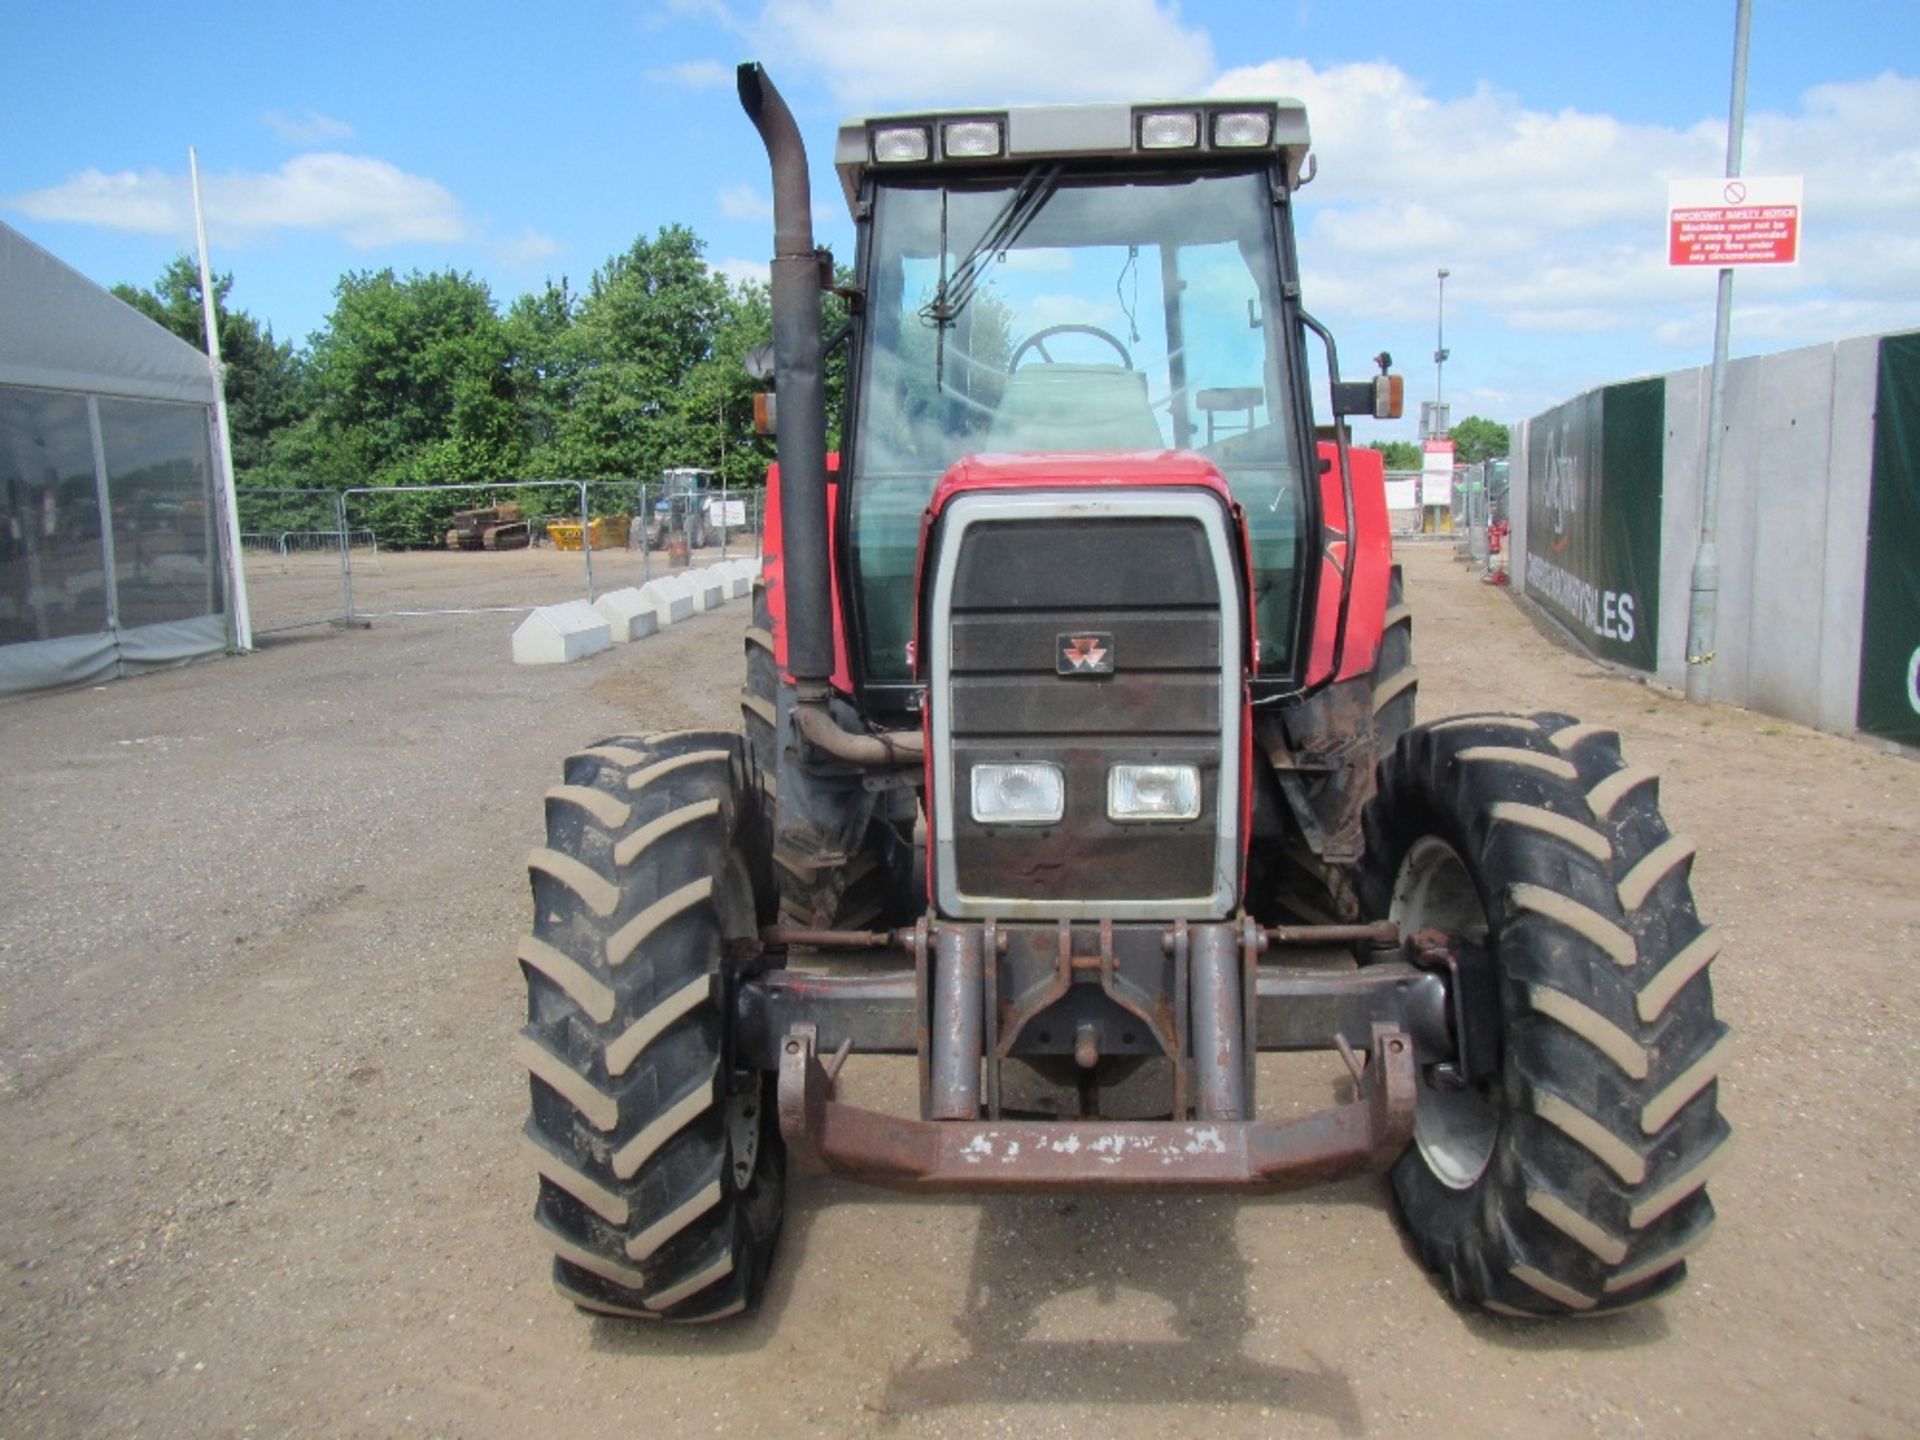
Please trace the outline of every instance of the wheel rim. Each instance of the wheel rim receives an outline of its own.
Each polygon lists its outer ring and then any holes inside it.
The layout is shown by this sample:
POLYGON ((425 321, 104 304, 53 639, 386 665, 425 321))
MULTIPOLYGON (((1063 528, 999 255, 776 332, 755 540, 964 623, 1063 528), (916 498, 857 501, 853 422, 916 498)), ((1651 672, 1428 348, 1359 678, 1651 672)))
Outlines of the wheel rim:
MULTIPOLYGON (((1477 1183, 1490 1163, 1499 1133, 1499 1107, 1490 1086, 1446 1089, 1428 1082, 1424 1068, 1415 1116, 1415 1143, 1429 1171, 1447 1188, 1464 1191, 1477 1183)), ((1458 853, 1439 837, 1423 836, 1408 850, 1396 877, 1390 913, 1405 937, 1430 929, 1485 946, 1489 926, 1471 875, 1458 853)))
POLYGON ((757 1165, 761 1126, 760 1111, 761 1093, 758 1084, 752 1084, 729 1097, 726 1119, 729 1136, 733 1183, 736 1190, 746 1190, 751 1185, 757 1165))

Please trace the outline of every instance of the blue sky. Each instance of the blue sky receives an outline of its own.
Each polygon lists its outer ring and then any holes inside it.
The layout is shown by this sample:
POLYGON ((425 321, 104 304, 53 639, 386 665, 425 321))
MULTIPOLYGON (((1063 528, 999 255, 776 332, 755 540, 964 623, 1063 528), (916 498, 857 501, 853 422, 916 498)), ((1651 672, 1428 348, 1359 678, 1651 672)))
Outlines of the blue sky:
MULTIPOLYGON (((1447 392, 1455 411, 1521 419, 1591 384, 1705 362, 1711 341, 1712 275, 1667 273, 1660 239, 1666 177, 1718 173, 1725 141, 1733 0, 1428 5, 1126 0, 637 0, 535 5, 206 3, 186 9, 127 4, 15 7, 9 18, 9 83, 0 89, 0 217, 99 282, 150 282, 192 236, 183 194, 187 146, 197 144, 209 188, 215 265, 236 275, 235 302, 298 342, 323 321, 343 270, 458 267, 486 279, 500 302, 561 274, 576 284, 637 234, 677 220, 702 234, 717 269, 750 275, 770 251, 765 160, 730 91, 733 62, 761 58, 794 104, 813 153, 824 240, 850 254, 851 237, 829 167, 834 122, 851 113, 957 104, 1228 93, 1293 93, 1308 101, 1321 168, 1298 208, 1308 305, 1336 328, 1351 363, 1383 347, 1399 356, 1412 400, 1431 396, 1435 269, 1447 265, 1447 392)), ((1792 272, 1744 273, 1736 285, 1736 354, 1920 325, 1920 5, 1852 0, 1756 0, 1750 79, 1747 172, 1806 175, 1805 262, 1792 272)))

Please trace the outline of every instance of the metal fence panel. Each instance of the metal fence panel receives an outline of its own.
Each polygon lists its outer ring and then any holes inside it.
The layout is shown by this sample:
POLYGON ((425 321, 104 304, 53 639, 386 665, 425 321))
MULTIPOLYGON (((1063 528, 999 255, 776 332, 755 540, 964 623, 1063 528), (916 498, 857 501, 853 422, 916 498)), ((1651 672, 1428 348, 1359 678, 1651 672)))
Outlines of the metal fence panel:
POLYGON ((371 568, 378 547, 370 531, 348 532, 341 523, 340 495, 332 490, 276 489, 242 486, 235 491, 253 632, 262 636, 332 622, 347 617, 344 577, 354 550, 363 568, 371 568))
POLYGON ((255 633, 268 634, 351 619, 457 613, 518 612, 641 584, 670 568, 759 555, 764 527, 765 491, 716 488, 676 503, 653 481, 510 480, 441 486, 355 487, 343 491, 242 487, 237 496, 255 633), (515 503, 526 528, 526 543, 511 549, 455 549, 448 542, 454 513, 515 503))

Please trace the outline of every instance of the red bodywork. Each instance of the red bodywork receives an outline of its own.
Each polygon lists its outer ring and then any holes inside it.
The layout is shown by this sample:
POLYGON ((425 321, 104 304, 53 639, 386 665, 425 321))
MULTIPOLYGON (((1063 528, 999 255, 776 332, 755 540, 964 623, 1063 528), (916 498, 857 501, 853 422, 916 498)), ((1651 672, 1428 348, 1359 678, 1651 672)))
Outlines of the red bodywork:
MULTIPOLYGON (((923 596, 929 532, 947 504, 961 494, 979 491, 1010 490, 1088 490, 1193 487, 1209 490, 1222 500, 1241 539, 1243 567, 1250 566, 1251 557, 1240 510, 1224 477, 1211 461, 1189 452, 1169 450, 1115 453, 982 454, 964 458, 949 469, 938 482, 924 514, 915 578, 916 606, 915 635, 920 634, 918 599, 923 596)), ((1246 615, 1248 654, 1255 653, 1255 616, 1249 594, 1246 615)))
POLYGON ((1386 503, 1384 458, 1379 451, 1350 447, 1354 533, 1349 535, 1335 442, 1319 442, 1323 547, 1304 682, 1311 687, 1333 680, 1348 680, 1369 672, 1374 666, 1384 628, 1391 564, 1391 535, 1386 503), (1340 592, 1350 565, 1351 571, 1343 624, 1340 592))
MULTIPOLYGON (((768 466, 761 574, 769 605, 771 634, 775 663, 782 676, 789 679, 785 627, 784 569, 779 469, 777 460, 768 466)), ((829 565, 831 592, 833 597, 834 665, 831 683, 840 693, 851 693, 852 687, 837 561, 830 546, 829 565)), ((837 519, 839 452, 829 452, 826 458, 827 474, 828 535, 832 534, 837 519)))
MULTIPOLYGON (((1318 447, 1322 516, 1322 561, 1318 571, 1305 681, 1308 686, 1355 678, 1372 670, 1383 633, 1391 563, 1391 540, 1384 488, 1384 459, 1378 451, 1350 447, 1352 534, 1336 444, 1322 441, 1318 447)), ((1190 452, 1168 450, 1124 453, 981 454, 962 459, 941 477, 924 512, 915 577, 917 636, 929 535, 944 507, 960 494, 996 490, 1127 489, 1188 486, 1210 490, 1224 503, 1240 537, 1242 575, 1252 574, 1251 539, 1226 479, 1211 461, 1190 452)), ((787 667, 780 490, 777 462, 769 467, 762 572, 769 603, 775 661, 784 676, 787 667)), ((836 557, 830 555, 834 635, 834 689, 852 693, 843 599, 836 557)), ((1253 805, 1251 695, 1244 698, 1241 731, 1240 834, 1250 836, 1253 805)), ((837 520, 839 454, 827 456, 829 534, 837 520)), ((1245 595, 1246 651, 1241 660, 1257 653, 1257 615, 1249 587, 1245 595)), ((923 709, 921 719, 928 795, 933 785, 930 719, 923 709)), ((927 885, 934 887, 933 856, 929 851, 927 885)))
MULTIPOLYGON (((1322 515, 1322 559, 1316 585, 1304 683, 1309 687, 1363 675, 1373 668, 1384 627, 1391 562, 1391 538, 1385 498, 1384 461, 1379 451, 1350 447, 1354 534, 1347 534, 1347 508, 1339 473, 1337 446, 1325 440, 1318 445, 1322 515), (1342 616, 1342 590, 1349 566, 1352 572, 1342 616)), ((1225 480, 1209 460, 1188 452, 1160 452, 974 456, 961 460, 942 477, 929 503, 923 525, 920 567, 925 567, 925 531, 954 495, 980 489, 1054 489, 1196 485, 1219 494, 1237 520, 1240 514, 1225 480)), ((762 573, 771 610, 774 659, 784 675, 787 665, 779 472, 777 462, 769 467, 762 573)), ((853 691, 837 557, 829 555, 834 601, 834 688, 849 695, 853 691)), ((839 455, 828 454, 829 534, 837 519, 839 455)), ((1256 639, 1256 617, 1250 605, 1247 616, 1249 643, 1256 639)))

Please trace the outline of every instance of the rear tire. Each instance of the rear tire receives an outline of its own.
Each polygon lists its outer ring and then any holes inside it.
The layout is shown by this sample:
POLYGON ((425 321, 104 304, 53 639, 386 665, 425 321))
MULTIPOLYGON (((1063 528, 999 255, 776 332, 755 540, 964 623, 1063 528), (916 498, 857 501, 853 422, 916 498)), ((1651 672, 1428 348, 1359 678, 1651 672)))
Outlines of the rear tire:
POLYGON ((730 942, 754 938, 765 868, 756 796, 739 736, 715 732, 682 732, 646 740, 610 739, 567 759, 563 783, 546 796, 547 842, 529 860, 536 919, 518 954, 528 989, 528 1020, 517 1051, 530 1072, 531 1106, 524 1142, 540 1178, 535 1216, 560 1292, 581 1308, 611 1315, 679 1321, 713 1321, 754 1307, 764 1285, 783 1215, 784 1159, 769 1076, 737 1069, 732 1043, 730 942))
POLYGON ((1431 1065, 1424 1070, 1415 1141, 1391 1173, 1398 1209, 1420 1254, 1457 1299, 1509 1315, 1593 1314, 1625 1308, 1664 1293, 1684 1279, 1685 1257, 1705 1239, 1715 1216, 1704 1182, 1728 1152, 1729 1129, 1717 1110, 1717 1078, 1728 1032, 1715 1018, 1706 968, 1719 943, 1697 918, 1688 882, 1693 847, 1666 830, 1652 773, 1625 767, 1613 732, 1549 715, 1463 717, 1409 730, 1381 768, 1379 791, 1365 813, 1368 851, 1359 879, 1366 913, 1481 941, 1497 998, 1472 1020, 1499 1033, 1497 1072, 1467 1091, 1443 1086, 1431 1065))
POLYGON ((1375 730, 1377 759, 1383 760, 1392 752, 1398 740, 1415 722, 1419 673, 1413 663, 1412 611, 1405 601, 1403 569, 1398 563, 1391 566, 1387 608, 1382 636, 1373 672, 1372 703, 1375 730))

